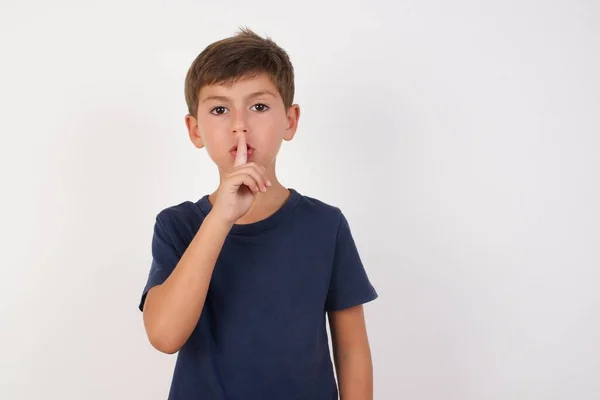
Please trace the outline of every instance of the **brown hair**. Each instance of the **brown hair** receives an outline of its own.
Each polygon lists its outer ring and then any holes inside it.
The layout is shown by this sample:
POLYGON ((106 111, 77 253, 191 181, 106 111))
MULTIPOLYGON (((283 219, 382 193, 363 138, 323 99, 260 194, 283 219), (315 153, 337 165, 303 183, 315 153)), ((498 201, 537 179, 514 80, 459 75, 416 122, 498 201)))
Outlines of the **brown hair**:
POLYGON ((247 28, 240 28, 240 32, 234 36, 217 41, 207 46, 194 60, 187 73, 185 81, 185 97, 189 112, 193 117, 197 114, 199 92, 205 85, 220 84, 232 84, 238 79, 244 77, 251 77, 261 73, 267 73, 279 91, 286 109, 292 105, 294 96, 294 72, 292 64, 286 52, 268 37, 263 38, 247 28))

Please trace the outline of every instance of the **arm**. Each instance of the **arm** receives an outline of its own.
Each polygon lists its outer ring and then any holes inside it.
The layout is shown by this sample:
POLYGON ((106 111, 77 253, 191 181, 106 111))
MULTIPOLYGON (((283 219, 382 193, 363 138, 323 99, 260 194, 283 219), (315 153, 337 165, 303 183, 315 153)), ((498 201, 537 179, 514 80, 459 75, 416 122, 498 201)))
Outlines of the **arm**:
POLYGON ((266 191, 269 183, 265 175, 266 168, 253 163, 247 163, 247 148, 245 135, 240 135, 238 141, 238 149, 232 170, 227 173, 221 181, 212 210, 206 217, 188 247, 167 279, 160 285, 155 286, 147 292, 144 308, 144 325, 151 344, 160 351, 171 354, 177 352, 188 339, 198 322, 203 308, 214 268, 227 236, 235 222, 248 212, 254 201, 256 193, 266 191))
POLYGON ((145 302, 143 316, 144 324, 150 343, 158 350, 165 353, 172 354, 178 351, 188 339, 199 320, 203 307, 214 267, 228 233, 231 228, 230 224, 209 214, 204 220, 195 236, 173 271, 163 284, 154 287, 148 291, 145 302))
POLYGON ((332 333, 332 344, 341 400, 373 400, 373 368, 364 315, 363 306, 360 305, 343 310, 329 312, 330 329, 332 333))

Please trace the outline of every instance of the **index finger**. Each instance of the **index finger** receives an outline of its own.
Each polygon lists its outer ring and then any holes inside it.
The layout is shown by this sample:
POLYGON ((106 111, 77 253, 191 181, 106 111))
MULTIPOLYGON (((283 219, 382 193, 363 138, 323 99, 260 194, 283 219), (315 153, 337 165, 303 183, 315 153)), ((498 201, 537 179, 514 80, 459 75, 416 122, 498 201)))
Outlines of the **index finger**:
POLYGON ((244 134, 240 134, 234 163, 234 167, 238 167, 246 163, 247 161, 247 148, 245 136, 244 134))

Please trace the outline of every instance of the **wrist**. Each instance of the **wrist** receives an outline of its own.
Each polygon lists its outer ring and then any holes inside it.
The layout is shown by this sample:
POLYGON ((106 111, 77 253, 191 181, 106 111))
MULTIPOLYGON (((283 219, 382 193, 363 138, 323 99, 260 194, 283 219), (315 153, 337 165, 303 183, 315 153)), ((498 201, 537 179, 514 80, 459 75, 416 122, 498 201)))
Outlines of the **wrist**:
POLYGON ((234 222, 229 221, 213 209, 208 214, 205 219, 205 223, 207 223, 216 229, 223 232, 228 233, 234 225, 234 222))

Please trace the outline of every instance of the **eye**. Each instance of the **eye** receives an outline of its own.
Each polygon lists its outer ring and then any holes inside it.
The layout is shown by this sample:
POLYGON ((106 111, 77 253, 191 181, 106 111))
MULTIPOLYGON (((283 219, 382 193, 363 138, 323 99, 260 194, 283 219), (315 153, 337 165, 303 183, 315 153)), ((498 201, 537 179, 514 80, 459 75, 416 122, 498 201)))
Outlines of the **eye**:
POLYGON ((258 103, 251 107, 255 109, 255 111, 262 112, 266 111, 270 108, 266 105, 261 103, 258 103))
POLYGON ((216 115, 221 115, 226 113, 227 111, 227 109, 225 107, 221 106, 215 106, 210 112, 211 114, 216 115))

